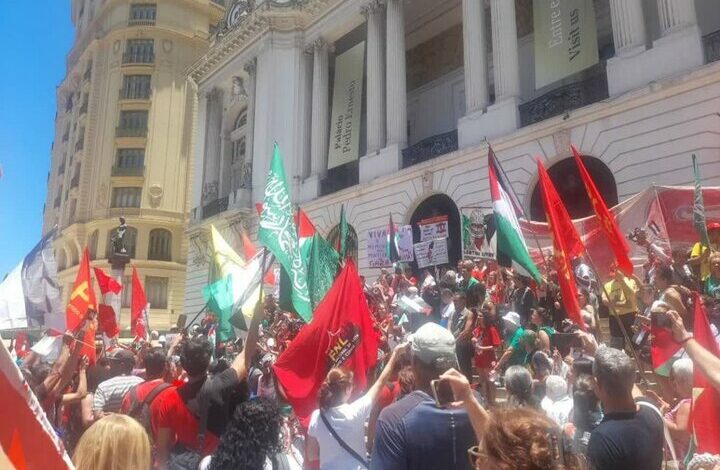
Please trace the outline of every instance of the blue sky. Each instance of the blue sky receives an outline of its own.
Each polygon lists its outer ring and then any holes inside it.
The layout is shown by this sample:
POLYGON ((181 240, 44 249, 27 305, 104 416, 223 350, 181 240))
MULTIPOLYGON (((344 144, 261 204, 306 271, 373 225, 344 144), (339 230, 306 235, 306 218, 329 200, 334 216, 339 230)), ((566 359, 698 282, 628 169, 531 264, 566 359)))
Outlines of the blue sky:
POLYGON ((72 44, 74 33, 70 19, 70 0, 48 0, 39 2, 26 1, 4 2, 0 19, 0 32, 4 40, 2 72, 0 78, 0 161, 4 174, 0 182, 0 279, 19 262, 40 238, 42 227, 42 212, 47 190, 47 174, 50 163, 50 150, 54 135, 54 121, 56 106, 55 89, 65 75, 65 58, 72 44))

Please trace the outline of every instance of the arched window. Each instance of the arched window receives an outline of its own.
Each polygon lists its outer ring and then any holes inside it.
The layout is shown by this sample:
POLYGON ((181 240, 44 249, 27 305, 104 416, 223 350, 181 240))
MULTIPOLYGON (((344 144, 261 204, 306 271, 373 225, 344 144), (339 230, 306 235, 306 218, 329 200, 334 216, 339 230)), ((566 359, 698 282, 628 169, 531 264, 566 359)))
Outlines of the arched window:
MULTIPOLYGON (((137 233, 137 229, 133 227, 128 227, 124 238, 128 256, 135 258, 136 251, 137 233)), ((107 239, 106 250, 106 255, 109 259, 113 253, 112 241, 112 237, 116 230, 112 228, 108 233, 107 239)))
POLYGON ((232 145, 231 166, 231 187, 232 191, 239 189, 250 189, 252 178, 252 163, 251 156, 247 154, 248 132, 247 120, 248 120, 247 110, 243 110, 236 119, 234 129, 231 134, 232 145))
MULTIPOLYGON (((351 258, 357 262, 358 258, 358 238, 355 229, 348 223, 348 233, 346 251, 346 256, 351 258)), ((327 239, 331 246, 337 249, 340 232, 340 226, 338 223, 329 233, 327 239)))
POLYGON ((148 260, 171 261, 172 243, 172 236, 171 232, 165 229, 154 229, 150 231, 149 239, 148 256, 148 260))
POLYGON ((99 230, 94 230, 88 238, 87 244, 89 251, 91 261, 97 259, 97 249, 99 234, 99 230))

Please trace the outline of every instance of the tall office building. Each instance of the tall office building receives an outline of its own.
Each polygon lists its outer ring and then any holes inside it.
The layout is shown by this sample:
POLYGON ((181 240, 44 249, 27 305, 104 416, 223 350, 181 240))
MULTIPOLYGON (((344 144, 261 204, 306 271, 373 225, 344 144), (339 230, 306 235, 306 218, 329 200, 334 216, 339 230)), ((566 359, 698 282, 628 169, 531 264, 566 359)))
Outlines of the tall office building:
MULTIPOLYGON (((55 249, 63 301, 67 301, 85 246, 89 248, 93 266, 108 268, 110 238, 120 216, 126 217, 128 228, 126 237, 129 254, 143 281, 151 308, 149 321, 151 329, 164 329, 175 322, 175 316, 182 312, 187 248, 183 233, 189 210, 189 193, 197 93, 187 78, 186 69, 208 49, 212 28, 225 16, 222 0, 152 0, 140 2, 125 0, 72 0, 72 20, 76 29, 76 38, 67 60, 67 75, 57 90, 57 113, 43 229, 44 234, 56 227, 55 249)), ((131 268, 127 266, 123 280, 121 328, 128 329, 131 268)))

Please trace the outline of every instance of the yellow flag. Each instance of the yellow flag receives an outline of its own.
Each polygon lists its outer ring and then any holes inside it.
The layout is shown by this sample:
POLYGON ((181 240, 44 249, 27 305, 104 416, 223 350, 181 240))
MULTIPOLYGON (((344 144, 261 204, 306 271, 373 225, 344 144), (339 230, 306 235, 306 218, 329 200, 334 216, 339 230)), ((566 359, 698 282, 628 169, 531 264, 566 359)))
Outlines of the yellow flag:
POLYGON ((245 266, 245 261, 227 242, 213 225, 211 225, 212 258, 216 275, 216 280, 228 276, 236 268, 245 266))

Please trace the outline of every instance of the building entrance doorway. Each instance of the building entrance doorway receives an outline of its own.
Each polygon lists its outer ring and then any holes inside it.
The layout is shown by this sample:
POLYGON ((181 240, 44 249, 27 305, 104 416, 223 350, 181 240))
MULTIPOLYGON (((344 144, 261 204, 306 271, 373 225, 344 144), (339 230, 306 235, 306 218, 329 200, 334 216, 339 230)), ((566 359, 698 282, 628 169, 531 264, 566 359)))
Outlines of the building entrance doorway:
MULTIPOLYGON (((420 203, 413 213, 410 221, 413 231, 413 243, 419 243, 421 239, 419 223, 431 219, 447 217, 448 227, 448 257, 449 263, 454 269, 462 257, 462 250, 461 227, 460 213, 456 204, 450 197, 444 194, 437 194, 429 197, 420 203)), ((413 261, 412 268, 417 272, 417 264, 413 261)))

